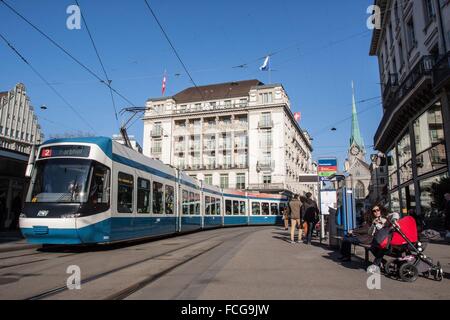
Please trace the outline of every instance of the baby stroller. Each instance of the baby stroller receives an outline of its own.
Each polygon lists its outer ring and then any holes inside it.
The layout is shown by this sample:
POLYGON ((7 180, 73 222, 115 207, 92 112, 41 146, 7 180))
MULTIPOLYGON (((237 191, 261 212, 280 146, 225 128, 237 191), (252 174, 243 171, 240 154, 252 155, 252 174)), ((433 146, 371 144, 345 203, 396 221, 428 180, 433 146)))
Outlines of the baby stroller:
POLYGON ((380 248, 386 250, 386 255, 395 258, 388 261, 384 264, 384 271, 386 275, 399 278, 403 281, 408 282, 414 282, 420 273, 427 278, 433 276, 435 280, 440 281, 443 279, 443 272, 439 260, 435 265, 432 259, 424 254, 425 247, 420 240, 419 242, 416 222, 414 218, 410 216, 406 216, 396 221, 392 221, 390 231, 388 235, 384 240, 380 242, 380 248))

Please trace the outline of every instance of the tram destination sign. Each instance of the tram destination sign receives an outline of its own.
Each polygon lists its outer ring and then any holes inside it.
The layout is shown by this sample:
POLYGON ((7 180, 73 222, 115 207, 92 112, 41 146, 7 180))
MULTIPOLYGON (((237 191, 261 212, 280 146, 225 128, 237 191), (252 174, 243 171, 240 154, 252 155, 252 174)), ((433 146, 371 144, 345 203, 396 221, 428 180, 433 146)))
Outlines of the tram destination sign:
POLYGON ((40 159, 44 158, 61 157, 88 157, 90 152, 90 146, 74 145, 59 145, 57 146, 51 146, 42 148, 39 157, 40 159))

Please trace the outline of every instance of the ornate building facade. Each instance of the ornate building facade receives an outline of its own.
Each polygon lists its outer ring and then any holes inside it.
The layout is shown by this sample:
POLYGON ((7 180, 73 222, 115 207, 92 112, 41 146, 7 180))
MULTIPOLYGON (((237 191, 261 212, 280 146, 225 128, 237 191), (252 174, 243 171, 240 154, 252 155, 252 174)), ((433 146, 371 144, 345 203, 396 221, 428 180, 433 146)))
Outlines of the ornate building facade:
POLYGON ((20 212, 22 202, 23 202, 28 181, 25 177, 25 171, 31 149, 33 144, 41 144, 43 137, 42 132, 33 108, 30 104, 30 100, 26 93, 25 85, 19 83, 11 91, 0 92, 0 230, 8 228, 12 229, 16 228, 15 222, 20 212))

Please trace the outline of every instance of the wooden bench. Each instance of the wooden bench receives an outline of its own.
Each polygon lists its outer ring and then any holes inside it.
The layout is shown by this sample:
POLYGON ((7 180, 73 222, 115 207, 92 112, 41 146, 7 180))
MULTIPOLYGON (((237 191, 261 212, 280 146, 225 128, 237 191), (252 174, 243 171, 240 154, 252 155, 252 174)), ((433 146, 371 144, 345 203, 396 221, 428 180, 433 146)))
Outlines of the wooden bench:
MULTIPOLYGON (((371 245, 367 244, 359 243, 351 243, 353 246, 353 254, 356 255, 356 247, 360 247, 364 249, 365 252, 364 257, 364 266, 366 267, 370 265, 369 256, 370 249, 371 245)), ((343 241, 344 237, 340 236, 333 236, 330 238, 333 238, 339 241, 339 247, 341 247, 341 242, 343 241)))

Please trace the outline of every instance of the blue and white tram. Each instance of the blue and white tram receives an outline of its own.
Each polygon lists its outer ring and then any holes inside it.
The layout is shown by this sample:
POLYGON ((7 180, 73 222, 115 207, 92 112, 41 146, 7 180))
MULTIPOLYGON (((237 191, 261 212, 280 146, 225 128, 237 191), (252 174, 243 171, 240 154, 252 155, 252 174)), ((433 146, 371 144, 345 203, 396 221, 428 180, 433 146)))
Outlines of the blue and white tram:
POLYGON ((248 225, 248 210, 247 212, 248 203, 246 193, 239 190, 225 189, 223 190, 224 212, 224 226, 248 225))
POLYGON ((287 205, 288 201, 287 197, 280 195, 257 193, 259 194, 253 194, 249 193, 247 195, 249 203, 249 225, 264 225, 268 224, 272 225, 281 223, 284 209, 287 205))
POLYGON ((31 181, 24 208, 20 218, 20 226, 23 234, 30 243, 51 244, 81 244, 106 243, 172 234, 224 226, 277 223, 280 207, 287 199, 277 195, 252 195, 236 190, 222 190, 213 186, 206 185, 182 172, 164 164, 160 161, 151 159, 108 138, 102 137, 56 139, 47 141, 39 147, 31 175, 31 181), (256 200, 260 203, 260 213, 258 217, 249 210, 256 200), (266 203, 270 205, 266 215, 266 203))
POLYGON ((213 186, 207 185, 203 185, 202 188, 203 194, 203 198, 202 200, 204 216, 203 217, 203 228, 206 229, 210 228, 219 227, 223 225, 222 205, 222 193, 220 188, 213 186))
POLYGON ((201 205, 201 186, 200 182, 183 172, 180 172, 179 181, 179 188, 180 202, 181 210, 179 231, 191 231, 198 230, 202 228, 202 217, 200 203, 201 205))

